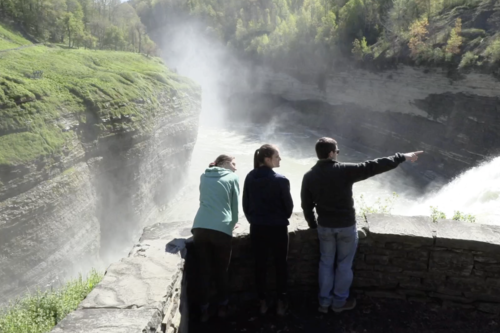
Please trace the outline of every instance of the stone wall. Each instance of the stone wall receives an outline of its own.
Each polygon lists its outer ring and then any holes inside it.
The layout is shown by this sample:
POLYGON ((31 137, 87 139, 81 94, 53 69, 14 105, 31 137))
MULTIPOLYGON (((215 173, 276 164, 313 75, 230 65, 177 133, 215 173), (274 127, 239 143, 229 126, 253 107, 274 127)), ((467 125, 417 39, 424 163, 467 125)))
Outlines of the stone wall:
MULTIPOLYGON (((469 308, 500 315, 500 227, 443 220, 434 223, 427 217, 410 217, 386 215, 368 215, 366 221, 358 221, 359 246, 354 264, 354 294, 364 293, 372 297, 387 297, 422 302, 432 302, 451 307, 469 308)), ((138 333, 146 332, 189 333, 189 315, 197 310, 197 280, 201 277, 197 274, 192 239, 190 235, 191 221, 155 224, 144 229, 143 235, 127 257, 109 267, 102 282, 88 295, 75 312, 71 313, 53 329, 51 333, 105 333, 109 332, 138 333)), ((319 244, 316 230, 309 229, 301 213, 294 213, 290 220, 289 235, 290 239, 289 260, 289 293, 306 293, 316 299, 319 255, 319 244)), ((255 298, 254 285, 254 263, 249 234, 249 225, 243 217, 235 228, 230 269, 231 303, 255 298)), ((274 284, 272 267, 269 272, 269 290, 273 292, 274 284)))
MULTIPOLYGON (((429 217, 409 217, 386 215, 369 215, 366 222, 358 223, 359 245, 354 265, 354 277, 353 290, 358 293, 366 293, 370 296, 399 298, 411 301, 434 302, 449 306, 472 308, 491 313, 500 314, 500 227, 447 220, 441 220, 434 224, 429 217)), ((319 258, 319 244, 316 231, 308 228, 301 214, 294 214, 289 229, 290 240, 289 259, 289 280, 290 292, 307 292, 316 298, 317 290, 317 274, 319 258)), ((241 221, 235 233, 233 253, 230 269, 232 293, 236 299, 240 296, 251 297, 254 286, 254 272, 251 248, 246 221, 241 221)), ((273 272, 271 268, 269 286, 273 288, 273 272)))

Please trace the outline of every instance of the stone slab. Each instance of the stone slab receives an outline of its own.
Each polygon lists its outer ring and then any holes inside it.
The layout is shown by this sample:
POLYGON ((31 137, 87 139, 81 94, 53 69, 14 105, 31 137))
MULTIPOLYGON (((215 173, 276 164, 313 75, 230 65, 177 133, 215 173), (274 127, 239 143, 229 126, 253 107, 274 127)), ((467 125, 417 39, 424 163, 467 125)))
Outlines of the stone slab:
POLYGON ((139 309, 80 309, 71 313, 58 324, 50 333, 132 333, 155 332, 161 321, 160 311, 156 309, 145 308, 139 309))
POLYGON ((369 237, 375 241, 380 242, 400 242, 430 246, 434 244, 433 230, 434 226, 430 218, 423 216, 399 216, 383 214, 371 214, 366 216, 369 227, 369 237))
POLYGON ((169 288, 174 280, 180 274, 179 267, 181 260, 180 255, 165 254, 160 257, 150 257, 144 258, 139 256, 126 258, 117 263, 112 264, 108 269, 104 278, 100 284, 94 288, 84 301, 80 304, 80 308, 118 308, 123 309, 137 307, 152 307, 161 309, 169 288))
POLYGON ((500 227, 491 225, 477 224, 465 222, 449 220, 440 220, 436 225, 436 246, 477 251, 482 251, 487 253, 498 254, 500 251, 500 227))
MULTIPOLYGON (((299 231, 304 231, 308 230, 312 233, 317 234, 317 231, 309 228, 307 223, 302 212, 294 212, 289 220, 290 224, 288 228, 290 234, 299 231)), ((238 221, 233 232, 233 237, 243 237, 249 235, 250 229, 250 224, 244 216, 240 216, 238 221)), ((367 222, 363 219, 358 219, 357 222, 358 235, 360 235, 360 238, 364 238, 367 232, 369 226, 367 222)))

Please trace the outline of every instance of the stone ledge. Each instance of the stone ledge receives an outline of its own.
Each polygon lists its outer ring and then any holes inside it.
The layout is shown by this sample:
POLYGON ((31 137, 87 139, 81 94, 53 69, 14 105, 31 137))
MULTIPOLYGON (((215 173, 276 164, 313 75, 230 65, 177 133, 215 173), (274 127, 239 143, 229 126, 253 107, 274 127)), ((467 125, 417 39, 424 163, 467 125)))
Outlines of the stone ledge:
POLYGON ((135 307, 140 308, 144 307, 161 309, 164 301, 165 295, 169 284, 176 279, 179 272, 180 257, 172 255, 166 255, 161 258, 142 258, 138 257, 126 258, 119 262, 111 265, 108 269, 104 278, 94 289, 80 305, 79 308, 109 308, 126 309, 135 307))
POLYGON ((496 254, 498 254, 500 246, 500 227, 491 225, 476 224, 458 221, 446 220, 439 220, 436 226, 436 246, 450 248, 489 252, 496 254))
POLYGON ((369 234, 368 238, 378 242, 398 242, 432 246, 434 243, 434 238, 433 234, 434 226, 430 218, 423 216, 400 216, 381 214, 371 214, 367 216, 369 228, 369 234))
POLYGON ((129 333, 156 332, 156 328, 161 324, 161 312, 157 309, 146 308, 138 309, 110 309, 102 308, 100 309, 80 309, 71 313, 58 324, 51 332, 54 333, 129 333))

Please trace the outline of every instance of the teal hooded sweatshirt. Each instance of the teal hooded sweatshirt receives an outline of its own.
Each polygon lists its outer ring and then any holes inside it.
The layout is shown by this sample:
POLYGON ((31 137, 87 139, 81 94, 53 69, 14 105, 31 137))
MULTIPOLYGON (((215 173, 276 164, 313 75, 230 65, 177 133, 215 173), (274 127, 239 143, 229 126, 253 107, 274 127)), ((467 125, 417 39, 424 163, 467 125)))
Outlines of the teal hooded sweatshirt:
POLYGON ((240 191, 239 184, 239 177, 232 171, 224 168, 216 167, 210 167, 205 170, 200 179, 200 206, 194 220, 193 229, 198 228, 210 229, 222 232, 232 236, 233 229, 238 220, 238 200, 240 191))

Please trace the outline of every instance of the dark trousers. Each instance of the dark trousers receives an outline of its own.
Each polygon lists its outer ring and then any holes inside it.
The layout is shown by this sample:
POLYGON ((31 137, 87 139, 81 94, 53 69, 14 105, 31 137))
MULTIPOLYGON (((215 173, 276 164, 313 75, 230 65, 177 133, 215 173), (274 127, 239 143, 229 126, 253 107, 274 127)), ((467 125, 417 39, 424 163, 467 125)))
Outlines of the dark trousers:
POLYGON ((270 252, 273 253, 276 272, 276 284, 278 299, 285 300, 287 291, 287 264, 288 246, 289 240, 287 226, 264 226, 251 224, 250 233, 255 259, 256 285, 259 299, 264 300, 266 297, 267 263, 270 252))
POLYGON ((210 290, 210 285, 212 274, 215 279, 218 300, 220 304, 225 304, 228 300, 229 296, 228 275, 228 271, 231 255, 231 243, 232 237, 222 232, 209 229, 197 228, 192 230, 194 248, 196 253, 199 271, 198 273, 200 304, 205 307, 209 304, 210 290))

